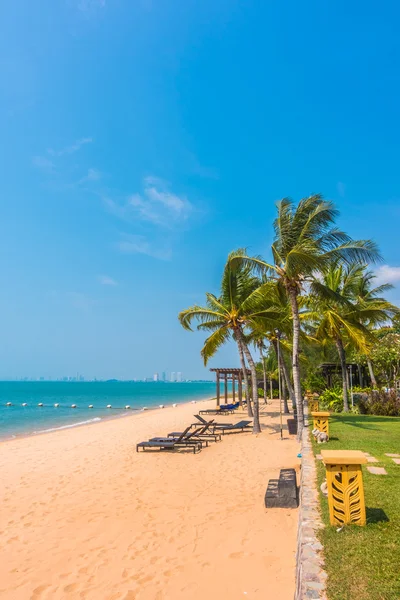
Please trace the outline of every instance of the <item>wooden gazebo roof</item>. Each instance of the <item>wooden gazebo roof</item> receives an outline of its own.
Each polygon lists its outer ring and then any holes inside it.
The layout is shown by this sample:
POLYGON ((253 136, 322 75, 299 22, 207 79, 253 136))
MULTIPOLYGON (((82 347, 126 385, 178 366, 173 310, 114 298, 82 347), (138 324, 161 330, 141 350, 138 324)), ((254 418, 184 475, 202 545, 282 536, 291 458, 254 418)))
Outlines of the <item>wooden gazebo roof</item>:
MULTIPOLYGON (((228 381, 232 381, 232 391, 233 403, 235 403, 236 387, 236 380, 238 384, 238 396, 241 407, 242 405, 242 383, 244 379, 246 379, 241 368, 211 368, 210 371, 216 373, 216 392, 217 406, 220 406, 220 382, 224 383, 224 391, 225 405, 228 401, 228 381)), ((246 369, 246 376, 249 376, 251 373, 250 369, 246 369)))
MULTIPOLYGON (((210 372, 215 372, 221 374, 234 375, 238 376, 239 374, 243 372, 241 368, 210 368, 210 372)), ((248 369, 246 369, 247 372, 250 376, 251 372, 249 369, 248 369)))

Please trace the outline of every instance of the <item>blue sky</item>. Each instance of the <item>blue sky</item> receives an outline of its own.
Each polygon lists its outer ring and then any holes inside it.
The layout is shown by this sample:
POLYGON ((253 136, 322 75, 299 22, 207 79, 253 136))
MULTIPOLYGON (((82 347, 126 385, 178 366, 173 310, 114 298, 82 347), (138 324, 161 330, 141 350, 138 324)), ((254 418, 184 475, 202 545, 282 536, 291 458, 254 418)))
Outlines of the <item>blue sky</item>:
MULTIPOLYGON (((355 238, 373 237, 380 245, 385 260, 379 271, 380 280, 400 282, 398 231, 400 214, 399 145, 400 44, 397 31, 400 14, 398 3, 307 1, 201 0, 43 0, 39 3, 16 0, 0 6, 1 237, 1 313, 0 376, 63 376, 79 371, 88 377, 144 377, 156 371, 182 371, 186 377, 206 377, 199 355, 203 335, 184 332, 175 318, 180 309, 203 300, 204 291, 217 291, 219 276, 229 250, 246 245, 252 253, 268 253, 276 200, 287 195, 298 199, 317 191, 336 202, 341 210, 340 225, 355 238)), ((237 364, 235 348, 227 346, 211 364, 237 364)), ((400 293, 395 289, 391 298, 400 302, 400 293)))

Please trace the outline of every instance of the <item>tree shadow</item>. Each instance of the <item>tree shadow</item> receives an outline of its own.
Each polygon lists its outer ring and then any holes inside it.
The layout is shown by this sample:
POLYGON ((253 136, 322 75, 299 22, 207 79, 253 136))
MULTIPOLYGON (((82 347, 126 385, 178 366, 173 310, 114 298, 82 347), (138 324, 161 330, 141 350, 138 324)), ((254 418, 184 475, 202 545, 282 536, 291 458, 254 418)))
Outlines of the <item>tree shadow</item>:
POLYGON ((380 508, 373 508, 367 507, 366 509, 366 513, 367 523, 372 524, 370 523, 389 522, 389 519, 384 510, 380 508))

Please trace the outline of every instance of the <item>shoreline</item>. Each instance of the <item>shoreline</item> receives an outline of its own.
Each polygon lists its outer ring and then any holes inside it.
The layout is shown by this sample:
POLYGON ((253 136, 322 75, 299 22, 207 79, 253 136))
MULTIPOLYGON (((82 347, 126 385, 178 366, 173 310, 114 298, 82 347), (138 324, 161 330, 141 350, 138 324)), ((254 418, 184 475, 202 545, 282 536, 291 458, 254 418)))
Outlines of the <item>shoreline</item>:
MULTIPOLYGON (((177 408, 180 406, 189 404, 202 403, 215 400, 215 398, 211 398, 210 397, 192 400, 187 400, 174 403, 178 406, 175 407, 171 404, 167 404, 161 409, 160 405, 147 407, 124 409, 126 408, 114 408, 109 410, 116 410, 127 411, 120 414, 114 414, 98 417, 94 414, 93 418, 81 422, 62 425, 58 427, 49 427, 48 429, 21 433, 22 434, 11 434, 11 437, 2 437, 1 432, 0 433, 0 445, 17 440, 41 436, 61 431, 93 426, 105 422, 137 416, 143 413, 148 413, 156 411, 162 411, 168 408, 177 408)), ((80 410, 78 408, 70 410, 80 410)))

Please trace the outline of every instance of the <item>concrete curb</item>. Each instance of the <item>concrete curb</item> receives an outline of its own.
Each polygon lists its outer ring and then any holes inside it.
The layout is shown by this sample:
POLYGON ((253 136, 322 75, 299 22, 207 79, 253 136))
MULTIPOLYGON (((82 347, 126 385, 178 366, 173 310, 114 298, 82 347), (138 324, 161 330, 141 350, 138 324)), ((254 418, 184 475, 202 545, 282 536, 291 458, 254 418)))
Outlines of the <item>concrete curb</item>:
MULTIPOLYGON (((317 531, 324 526, 321 518, 319 497, 316 478, 316 465, 311 443, 307 417, 305 417, 305 426, 303 430, 301 452, 302 453, 300 491, 299 522, 298 527, 296 561, 296 583, 295 600, 315 599, 326 600, 325 590, 327 575, 324 569, 324 561, 322 553, 323 548, 317 537, 317 531)), ((309 413, 306 406, 305 413, 309 413)))

